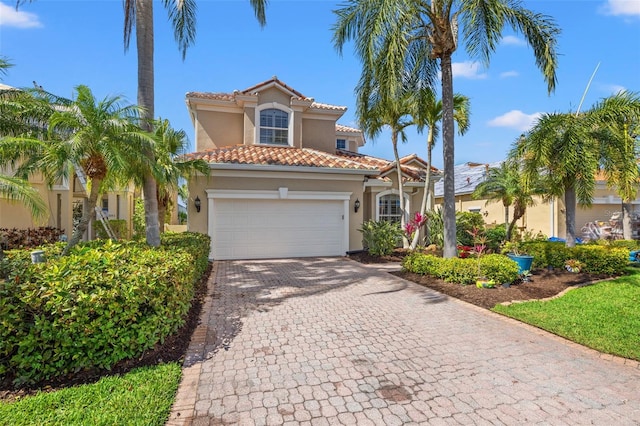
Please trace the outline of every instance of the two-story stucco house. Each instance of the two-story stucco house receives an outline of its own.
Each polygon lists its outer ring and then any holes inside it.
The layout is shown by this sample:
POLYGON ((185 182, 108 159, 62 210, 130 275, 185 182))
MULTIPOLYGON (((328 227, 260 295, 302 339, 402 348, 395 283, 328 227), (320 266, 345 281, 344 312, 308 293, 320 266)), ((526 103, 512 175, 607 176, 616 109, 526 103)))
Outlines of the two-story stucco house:
MULTIPOLYGON (((358 230, 367 219, 399 220, 400 215, 395 163, 357 153, 366 142, 361 131, 338 123, 347 108, 314 101, 274 77, 244 90, 230 93, 188 92, 186 102, 195 130, 195 152, 188 157, 204 159, 210 163, 211 175, 192 178, 189 182, 190 199, 188 204, 189 230, 206 233, 212 237, 211 257, 215 259, 237 259, 344 255, 348 252, 362 249, 362 235, 358 230)), ((422 198, 426 168, 425 162, 414 155, 401 159, 407 214, 418 209, 422 198)))

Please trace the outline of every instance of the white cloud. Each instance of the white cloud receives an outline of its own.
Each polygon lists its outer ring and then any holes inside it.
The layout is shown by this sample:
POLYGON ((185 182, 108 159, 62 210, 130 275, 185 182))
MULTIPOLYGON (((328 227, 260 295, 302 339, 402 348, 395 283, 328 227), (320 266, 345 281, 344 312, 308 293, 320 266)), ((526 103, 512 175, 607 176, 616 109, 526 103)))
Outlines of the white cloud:
POLYGON ((509 35, 502 38, 502 44, 508 45, 519 46, 525 46, 526 42, 518 37, 509 35))
POLYGON ((640 16, 640 1, 636 0, 607 0, 605 5, 602 8, 602 10, 605 14, 617 16, 620 15, 633 15, 640 16))
POLYGON ((20 28, 34 28, 42 26, 37 15, 32 13, 16 10, 15 7, 10 6, 0 2, 0 26, 20 28))
POLYGON ((512 110, 489 121, 488 125, 492 127, 504 127, 513 128, 522 131, 528 131, 542 114, 538 112, 531 114, 526 114, 519 110, 512 110))
POLYGON ((612 84, 608 84, 610 85, 601 85, 601 90, 606 93, 614 95, 627 90, 624 86, 612 84))
POLYGON ((464 62, 452 63, 452 69, 453 77, 459 77, 471 79, 483 79, 487 78, 487 74, 479 72, 481 66, 479 62, 469 61, 464 62))
POLYGON ((519 73, 516 71, 511 70, 513 71, 508 71, 500 73, 500 78, 508 78, 515 77, 519 76, 519 73))

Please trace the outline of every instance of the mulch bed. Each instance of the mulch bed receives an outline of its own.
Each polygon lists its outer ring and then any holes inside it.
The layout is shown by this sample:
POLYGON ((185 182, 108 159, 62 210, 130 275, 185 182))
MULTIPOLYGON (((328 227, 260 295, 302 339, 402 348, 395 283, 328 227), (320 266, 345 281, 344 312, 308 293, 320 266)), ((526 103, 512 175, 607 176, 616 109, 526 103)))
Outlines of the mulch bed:
MULTIPOLYGON (((406 272, 395 272, 394 274, 404 279, 409 280, 447 295, 489 310, 499 303, 518 301, 545 299, 556 295, 569 288, 573 288, 606 278, 606 276, 598 276, 582 273, 570 273, 562 269, 549 270, 545 269, 533 270, 529 281, 516 283, 507 288, 500 286, 493 288, 478 288, 474 285, 462 285, 454 283, 449 283, 437 278, 406 272)), ((399 262, 408 254, 408 250, 398 249, 391 255, 380 257, 372 256, 365 252, 352 254, 349 257, 362 263, 382 263, 399 262)))
POLYGON ((172 362, 182 362, 188 348, 192 334, 199 323, 199 316, 207 294, 207 284, 212 268, 212 262, 196 287, 194 297, 184 325, 174 334, 166 338, 164 342, 145 352, 139 358, 124 360, 116 364, 110 371, 104 370, 88 370, 47 381, 40 382, 29 387, 14 389, 12 385, 13 377, 5 376, 0 381, 0 401, 10 402, 24 396, 35 394, 39 391, 49 392, 72 386, 96 382, 104 376, 122 375, 136 368, 172 362))

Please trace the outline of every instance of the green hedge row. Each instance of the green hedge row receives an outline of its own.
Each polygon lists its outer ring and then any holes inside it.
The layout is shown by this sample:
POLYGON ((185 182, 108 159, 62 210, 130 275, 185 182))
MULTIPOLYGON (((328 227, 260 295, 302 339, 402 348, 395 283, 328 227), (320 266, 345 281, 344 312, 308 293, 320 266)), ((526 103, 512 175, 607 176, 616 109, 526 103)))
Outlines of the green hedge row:
POLYGON ((16 384, 29 383, 91 368, 111 368, 117 361, 137 356, 174 332, 183 324, 185 315, 190 307, 195 285, 207 268, 210 238, 201 234, 163 234, 162 247, 153 249, 142 243, 130 242, 95 241, 76 246, 67 257, 60 256, 64 243, 42 247, 48 262, 31 265, 29 251, 8 251, 1 268, 8 277, 0 282, 0 375, 10 374, 16 384))
POLYGON ((446 281, 465 285, 474 283, 481 277, 500 283, 512 283, 519 277, 517 263, 503 255, 493 254, 482 256, 479 261, 475 258, 443 258, 417 252, 414 252, 404 258, 402 264, 403 270, 423 275, 431 275, 446 281))
POLYGON ((627 243, 622 242, 615 244, 587 244, 577 245, 572 248, 567 247, 563 242, 532 241, 523 243, 522 242, 523 250, 534 257, 533 264, 533 268, 545 268, 550 266, 554 268, 564 268, 565 262, 570 259, 575 259, 585 264, 583 271, 587 273, 597 274, 616 275, 622 274, 629 263, 629 253, 635 242, 627 243))

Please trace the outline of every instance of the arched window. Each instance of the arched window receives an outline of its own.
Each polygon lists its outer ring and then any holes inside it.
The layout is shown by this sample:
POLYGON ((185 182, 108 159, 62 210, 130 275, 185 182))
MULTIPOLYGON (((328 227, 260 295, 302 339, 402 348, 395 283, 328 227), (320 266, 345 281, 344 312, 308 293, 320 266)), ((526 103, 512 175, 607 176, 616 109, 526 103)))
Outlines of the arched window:
MULTIPOLYGON (((377 204, 376 220, 381 221, 400 222, 401 218, 400 202, 399 195, 397 190, 389 190, 381 193, 377 194, 376 198, 377 204)), ((405 211, 410 211, 409 198, 405 193, 405 211)))
POLYGON ((387 194, 379 198, 378 209, 378 214, 379 220, 383 221, 396 222, 400 222, 401 215, 399 195, 397 194, 387 194))
POLYGON ((289 113, 280 109, 272 108, 260 110, 259 127, 259 143, 262 144, 285 145, 289 145, 289 113))

